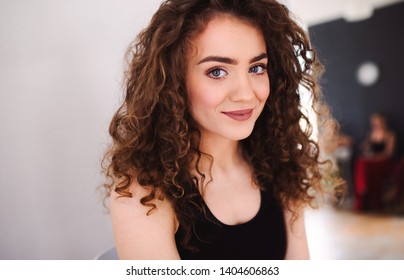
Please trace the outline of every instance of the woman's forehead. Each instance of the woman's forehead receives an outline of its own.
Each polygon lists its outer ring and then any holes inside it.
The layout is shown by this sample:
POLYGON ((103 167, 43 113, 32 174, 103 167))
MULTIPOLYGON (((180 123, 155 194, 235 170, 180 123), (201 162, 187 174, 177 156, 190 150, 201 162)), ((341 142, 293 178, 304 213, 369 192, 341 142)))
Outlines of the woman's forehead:
POLYGON ((190 56, 195 56, 199 58, 205 56, 216 56, 231 57, 235 59, 242 59, 245 57, 249 59, 263 53, 266 53, 266 44, 262 33, 260 29, 245 21, 232 16, 227 15, 225 16, 215 16, 209 21, 204 29, 191 40, 190 56))

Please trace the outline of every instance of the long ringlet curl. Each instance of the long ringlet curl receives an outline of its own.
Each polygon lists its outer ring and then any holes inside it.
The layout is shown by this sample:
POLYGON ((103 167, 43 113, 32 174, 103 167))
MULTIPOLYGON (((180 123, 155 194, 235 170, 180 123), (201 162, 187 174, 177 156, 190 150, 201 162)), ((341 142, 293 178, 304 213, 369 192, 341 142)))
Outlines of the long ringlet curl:
MULTIPOLYGON (((251 135, 242 141, 245 155, 251 162, 254 169, 254 178, 261 188, 270 189, 285 208, 311 204, 315 198, 315 194, 322 193, 321 180, 323 176, 320 165, 318 144, 311 139, 312 128, 308 119, 300 110, 299 85, 307 88, 312 95, 313 107, 327 108, 321 101, 321 92, 318 82, 322 68, 305 32, 295 23, 286 7, 274 0, 165 0, 154 15, 148 27, 140 33, 127 52, 128 64, 125 83, 125 99, 113 117, 109 130, 113 143, 104 158, 105 170, 110 182, 105 184, 107 195, 114 191, 122 196, 131 197, 129 186, 136 179, 140 185, 151 187, 150 193, 141 199, 141 203, 150 208, 148 215, 156 208, 153 199, 169 199, 173 205, 179 223, 185 233, 182 246, 188 247, 196 216, 206 211, 199 189, 201 182, 191 170, 196 170, 199 176, 204 178, 198 164, 203 154, 199 149, 200 132, 189 111, 189 102, 185 86, 186 66, 192 39, 203 31, 207 24, 213 17, 228 15, 241 20, 259 29, 262 33, 266 43, 268 56, 268 69, 271 85, 270 95, 251 135), (307 123, 304 131, 300 124, 301 120, 307 123)), ((321 119, 331 119, 326 109, 321 119)))

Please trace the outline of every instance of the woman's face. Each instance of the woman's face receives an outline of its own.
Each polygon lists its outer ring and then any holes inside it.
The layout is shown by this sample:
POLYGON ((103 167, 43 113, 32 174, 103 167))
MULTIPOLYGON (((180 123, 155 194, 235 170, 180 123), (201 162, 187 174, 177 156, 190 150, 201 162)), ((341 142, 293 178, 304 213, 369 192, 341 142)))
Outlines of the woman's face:
POLYGON ((257 119, 262 111, 270 91, 269 77, 266 69, 268 61, 265 41, 260 30, 236 18, 224 15, 215 17, 209 22, 204 30, 192 40, 193 47, 189 49, 186 79, 186 86, 190 101, 190 110, 194 119, 198 124, 203 137, 218 137, 233 140, 242 140, 250 135, 257 119))
POLYGON ((381 129, 385 128, 386 125, 384 117, 378 114, 372 114, 371 117, 370 122, 373 129, 381 129))

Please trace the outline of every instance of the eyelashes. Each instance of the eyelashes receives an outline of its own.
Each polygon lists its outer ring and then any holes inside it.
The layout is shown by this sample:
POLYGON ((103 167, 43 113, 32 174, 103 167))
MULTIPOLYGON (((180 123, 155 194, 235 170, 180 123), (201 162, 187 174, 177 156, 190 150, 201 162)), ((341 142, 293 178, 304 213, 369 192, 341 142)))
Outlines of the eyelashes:
MULTIPOLYGON (((228 72, 224 69, 220 67, 215 67, 210 69, 206 72, 206 74, 207 76, 213 79, 221 79, 225 78, 228 74, 228 72)), ((267 65, 265 64, 259 64, 251 67, 248 71, 248 73, 251 73, 255 75, 260 75, 258 76, 264 75, 267 71, 267 65)))
POLYGON ((266 71, 266 65, 257 65, 252 67, 251 67, 249 71, 249 73, 254 73, 260 75, 264 74, 266 71))
POLYGON ((220 79, 228 75, 227 71, 219 67, 218 67, 208 70, 207 75, 212 78, 215 79, 220 79))

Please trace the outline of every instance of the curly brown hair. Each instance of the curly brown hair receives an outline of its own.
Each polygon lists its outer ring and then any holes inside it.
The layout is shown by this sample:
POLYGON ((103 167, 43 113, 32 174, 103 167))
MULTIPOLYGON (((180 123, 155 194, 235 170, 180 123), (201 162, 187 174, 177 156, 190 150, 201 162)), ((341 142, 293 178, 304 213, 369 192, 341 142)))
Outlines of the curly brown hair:
POLYGON ((322 68, 305 32, 292 19, 287 8, 274 0, 165 0, 154 15, 149 26, 140 33, 128 51, 129 66, 126 73, 126 94, 123 103, 114 115, 109 129, 113 142, 104 159, 107 163, 106 174, 112 181, 105 185, 109 194, 114 191, 120 195, 130 197, 129 185, 136 179, 141 186, 152 186, 151 193, 140 200, 143 205, 150 207, 149 215, 156 206, 153 202, 159 192, 159 198, 171 200, 180 225, 186 234, 182 244, 186 247, 192 233, 195 216, 206 210, 198 187, 201 182, 191 170, 195 170, 204 178, 198 167, 202 154, 199 148, 200 132, 189 111, 189 102, 185 86, 186 68, 191 39, 200 33, 214 16, 226 14, 242 20, 258 28, 262 32, 269 56, 268 69, 271 80, 270 95, 251 135, 241 142, 246 156, 252 164, 256 181, 261 188, 269 188, 285 207, 292 205, 310 204, 314 198, 313 192, 322 192, 321 181, 322 175, 319 164, 319 149, 317 143, 310 139, 312 128, 308 119, 301 111, 299 85, 306 87, 312 95, 314 107, 321 103, 321 92, 318 85, 318 79, 322 68), (303 131, 301 124, 302 120, 308 123, 303 131))

